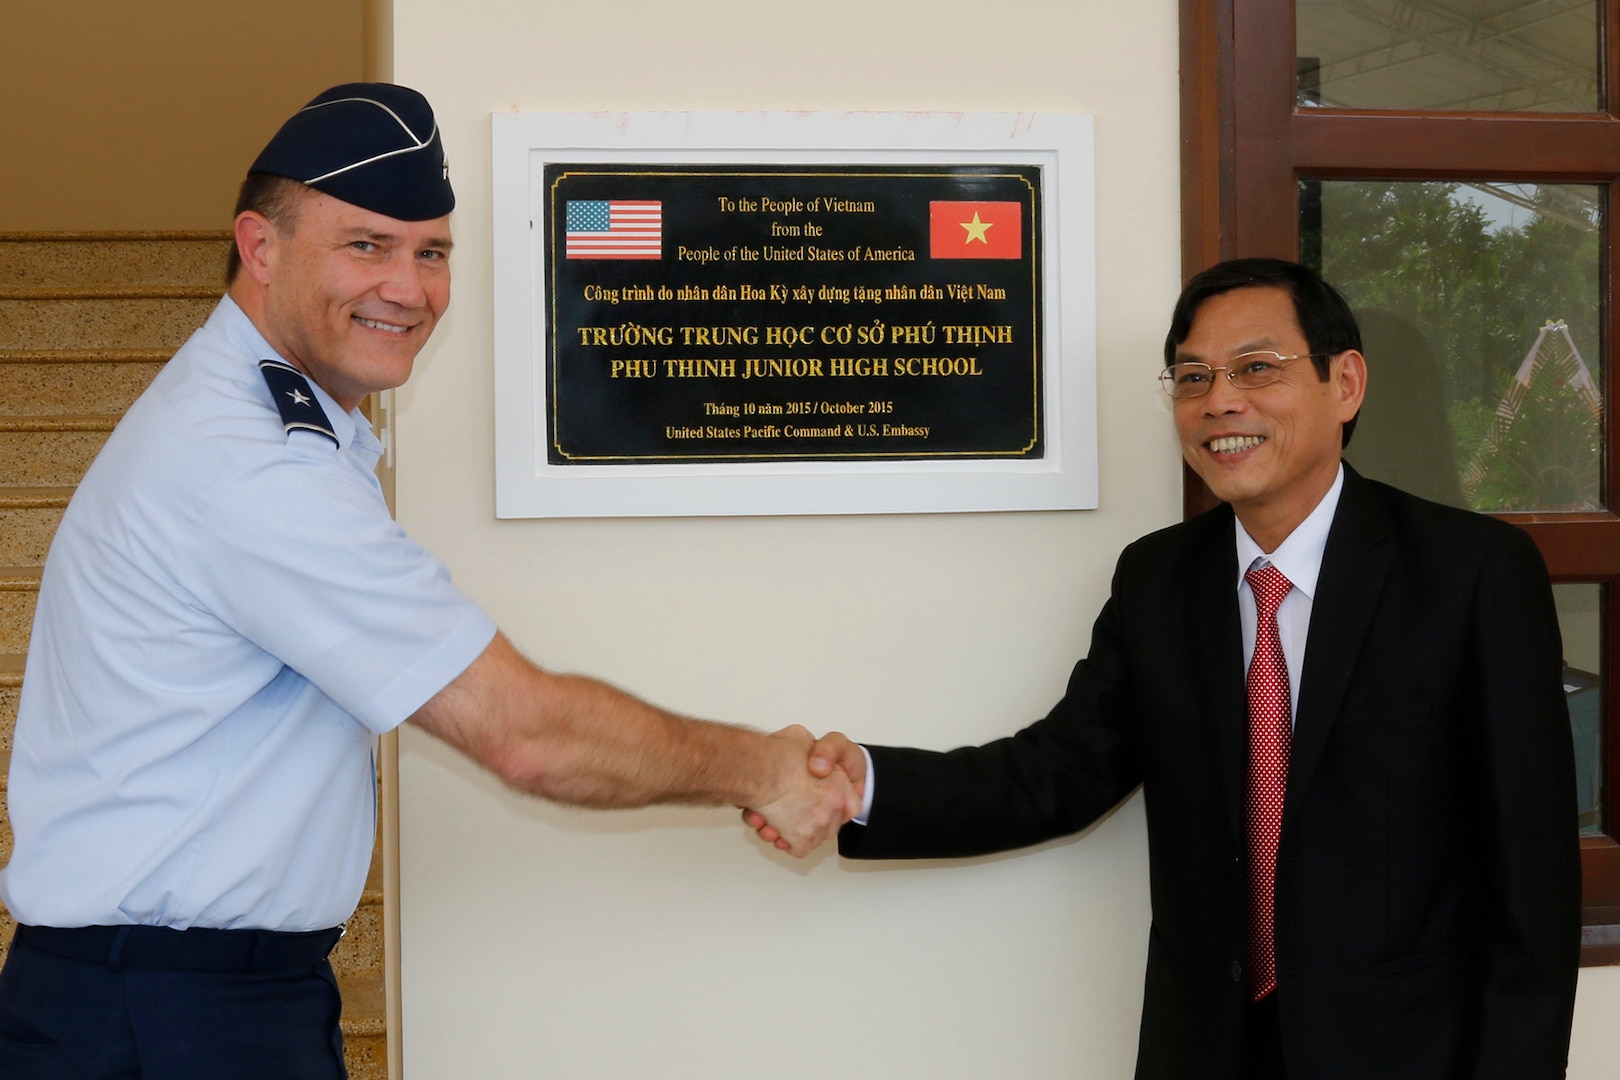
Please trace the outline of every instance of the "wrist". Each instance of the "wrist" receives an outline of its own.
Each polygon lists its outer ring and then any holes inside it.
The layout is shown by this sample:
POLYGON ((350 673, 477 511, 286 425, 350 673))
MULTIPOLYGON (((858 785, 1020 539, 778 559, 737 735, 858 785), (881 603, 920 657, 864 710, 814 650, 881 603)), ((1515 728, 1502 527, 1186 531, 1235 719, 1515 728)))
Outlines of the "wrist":
POLYGON ((756 767, 750 771, 750 775, 742 778, 744 787, 749 790, 751 800, 743 805, 757 808, 779 800, 791 788, 800 773, 806 770, 806 756, 804 750, 795 746, 792 741, 779 734, 757 735, 762 740, 759 755, 749 755, 756 763, 756 767))

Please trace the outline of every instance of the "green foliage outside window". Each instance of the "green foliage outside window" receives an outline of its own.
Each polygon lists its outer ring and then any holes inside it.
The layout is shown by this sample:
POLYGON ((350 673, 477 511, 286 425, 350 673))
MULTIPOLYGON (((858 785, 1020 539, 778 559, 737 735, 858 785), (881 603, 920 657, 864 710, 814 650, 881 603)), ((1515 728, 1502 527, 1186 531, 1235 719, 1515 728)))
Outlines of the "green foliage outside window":
MULTIPOLYGON (((1596 188, 1576 185, 1467 185, 1453 182, 1307 181, 1302 184, 1302 255, 1342 292, 1363 319, 1373 387, 1388 379, 1403 398, 1438 392, 1440 402, 1402 401, 1402 441, 1417 440, 1413 414, 1446 429, 1430 471, 1449 472, 1436 488, 1460 492, 1460 500, 1482 511, 1598 508, 1602 500, 1600 318, 1600 211, 1596 188), (1416 369, 1425 364, 1437 369, 1439 390, 1431 391, 1416 369), (1407 332, 1385 337, 1379 327, 1403 325, 1407 332)), ((1359 431, 1349 455, 1398 460, 1401 447, 1362 445, 1359 431)), ((1377 431, 1376 401, 1369 399, 1363 424, 1377 431)))

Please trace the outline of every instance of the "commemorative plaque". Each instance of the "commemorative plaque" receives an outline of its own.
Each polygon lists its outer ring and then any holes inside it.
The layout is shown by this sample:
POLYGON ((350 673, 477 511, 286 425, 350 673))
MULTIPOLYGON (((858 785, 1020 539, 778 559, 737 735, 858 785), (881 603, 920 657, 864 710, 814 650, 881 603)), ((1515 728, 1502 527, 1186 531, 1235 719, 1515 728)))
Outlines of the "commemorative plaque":
POLYGON ((720 461, 934 459, 1038 459, 1043 455, 1042 254, 1040 175, 1036 166, 669 165, 556 162, 544 166, 546 397, 550 407, 548 462, 562 467, 720 461))
POLYGON ((501 517, 934 513, 1085 509, 1097 506, 1095 224, 1091 119, 1076 113, 695 112, 507 113, 491 115, 496 512, 501 517))

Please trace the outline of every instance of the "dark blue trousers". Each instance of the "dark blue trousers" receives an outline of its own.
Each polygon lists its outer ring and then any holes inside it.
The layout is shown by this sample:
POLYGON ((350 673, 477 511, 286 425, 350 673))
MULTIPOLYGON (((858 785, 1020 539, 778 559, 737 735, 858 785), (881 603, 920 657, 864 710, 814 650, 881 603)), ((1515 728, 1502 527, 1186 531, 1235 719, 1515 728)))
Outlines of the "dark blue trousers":
POLYGON ((245 970, 187 970, 63 957, 15 939, 0 975, 0 1080, 345 1080, 340 1027, 341 1002, 335 978, 327 959, 260 970, 261 964, 248 963, 245 970))

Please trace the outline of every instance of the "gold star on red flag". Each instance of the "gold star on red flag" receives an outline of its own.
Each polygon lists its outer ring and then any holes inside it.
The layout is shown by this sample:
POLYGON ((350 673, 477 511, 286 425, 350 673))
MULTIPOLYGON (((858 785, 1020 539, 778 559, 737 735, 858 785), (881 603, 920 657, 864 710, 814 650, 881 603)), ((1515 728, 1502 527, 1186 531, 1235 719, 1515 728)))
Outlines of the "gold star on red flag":
POLYGON ((972 243, 976 241, 988 247, 989 241, 986 234, 988 230, 997 223, 993 221, 987 222, 981 221, 980 214, 975 210, 972 221, 959 223, 967 234, 964 243, 972 243))

